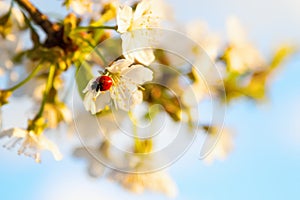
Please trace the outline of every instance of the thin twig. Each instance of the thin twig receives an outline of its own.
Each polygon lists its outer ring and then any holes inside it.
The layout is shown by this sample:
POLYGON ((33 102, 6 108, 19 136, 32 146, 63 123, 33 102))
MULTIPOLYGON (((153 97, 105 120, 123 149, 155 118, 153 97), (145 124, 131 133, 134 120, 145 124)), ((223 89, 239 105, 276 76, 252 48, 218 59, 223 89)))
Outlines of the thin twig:
POLYGON ((56 24, 51 22, 48 18, 47 16, 42 13, 28 0, 15 0, 16 3, 22 8, 26 10, 29 15, 30 15, 34 22, 42 28, 48 36, 50 35, 54 35, 59 29, 59 25, 56 24))

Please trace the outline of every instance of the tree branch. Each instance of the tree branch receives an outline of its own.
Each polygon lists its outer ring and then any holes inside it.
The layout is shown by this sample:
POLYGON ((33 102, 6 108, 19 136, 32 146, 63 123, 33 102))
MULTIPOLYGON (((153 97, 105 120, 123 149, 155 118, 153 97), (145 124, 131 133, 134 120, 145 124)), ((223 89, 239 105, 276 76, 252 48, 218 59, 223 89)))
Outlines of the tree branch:
POLYGON ((47 16, 42 13, 28 0, 15 0, 15 2, 17 2, 19 6, 26 10, 36 24, 40 26, 45 32, 48 36, 49 37, 50 37, 56 33, 60 29, 59 25, 56 24, 51 22, 48 18, 47 16))
POLYGON ((48 48, 49 48, 57 46, 61 47, 64 51, 72 51, 75 49, 74 45, 71 40, 65 41, 64 38, 64 28, 63 26, 56 23, 52 23, 45 14, 44 14, 35 7, 30 1, 31 0, 13 0, 30 15, 32 19, 37 25, 41 27, 47 35, 47 38, 43 45, 48 48))

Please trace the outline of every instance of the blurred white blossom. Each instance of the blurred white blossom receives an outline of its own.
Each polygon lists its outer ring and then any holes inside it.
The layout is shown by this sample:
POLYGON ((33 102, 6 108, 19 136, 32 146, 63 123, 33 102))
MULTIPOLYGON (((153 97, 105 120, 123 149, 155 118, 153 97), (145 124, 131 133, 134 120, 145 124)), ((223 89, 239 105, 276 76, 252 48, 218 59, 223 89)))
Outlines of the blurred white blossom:
POLYGON ((221 45, 221 38, 215 33, 210 31, 208 26, 205 22, 201 21, 195 21, 187 24, 186 31, 188 37, 198 44, 197 46, 191 47, 196 57, 200 59, 208 59, 204 57, 206 57, 210 58, 212 62, 213 61, 215 60, 219 52, 221 45), (202 54, 207 54, 205 55, 200 55, 202 54))
POLYGON ((182 101, 184 105, 191 107, 195 106, 202 100, 210 94, 209 88, 206 81, 203 76, 200 75, 199 72, 194 69, 194 73, 193 74, 195 79, 193 84, 190 85, 184 92, 182 96, 182 101))
POLYGON ((229 62, 229 69, 240 73, 248 72, 246 71, 258 69, 264 66, 265 66, 265 62, 262 57, 260 53, 247 39, 246 33, 240 24, 239 20, 235 17, 230 17, 227 21, 227 28, 229 43, 229 48, 227 52, 226 58, 229 62))
POLYGON ((87 148, 83 147, 79 147, 74 150, 73 155, 76 157, 86 159, 86 160, 88 163, 88 172, 91 177, 95 177, 96 178, 102 176, 104 172, 105 168, 101 162, 97 159, 95 155, 99 154, 100 149, 98 148, 89 147, 87 148))
POLYGON ((156 192, 160 192, 172 198, 176 197, 178 192, 176 186, 174 182, 168 174, 164 171, 160 171, 152 173, 146 173, 142 174, 134 173, 124 173, 116 171, 113 171, 110 175, 111 180, 115 181, 122 185, 125 188, 135 193, 141 193, 145 191, 146 190, 148 190, 156 192))
POLYGON ((185 90, 182 97, 183 103, 187 106, 194 106, 198 104, 202 100, 207 97, 211 96, 214 92, 213 84, 215 86, 220 79, 218 68, 217 70, 216 59, 221 48, 220 38, 217 34, 210 32, 206 23, 200 21, 196 21, 191 23, 187 25, 187 34, 197 45, 190 47, 194 56, 195 61, 193 62, 192 73, 194 79, 192 84, 185 90))
POLYGON ((233 133, 229 130, 225 128, 220 132, 222 133, 211 132, 213 133, 208 133, 207 140, 212 141, 210 142, 215 143, 215 147, 214 145, 213 148, 209 153, 204 159, 204 162, 208 164, 212 163, 215 160, 225 160, 229 153, 232 151, 233 147, 233 133))
MULTIPOLYGON (((70 0, 69 2, 69 6, 72 11, 78 15, 79 15, 85 18, 89 18, 98 19, 101 15, 101 9, 103 8, 103 4, 107 2, 109 0, 70 0)), ((110 1, 113 2, 113 0, 110 1)))
POLYGON ((45 110, 43 114, 44 118, 47 120, 47 124, 49 128, 57 128, 59 124, 59 123, 63 122, 67 124, 70 124, 72 121, 72 115, 70 111, 66 105, 62 103, 57 103, 53 104, 49 103, 46 103, 45 106, 45 110))
MULTIPOLYGON (((12 57, 14 56, 16 52, 20 50, 22 45, 21 38, 21 32, 20 28, 24 26, 24 19, 22 13, 18 10, 14 8, 12 8, 11 14, 8 20, 7 24, 9 24, 10 28, 10 32, 4 34, 6 35, 0 35, 0 53, 1 51, 0 58, 0 76, 4 76, 7 72, 8 78, 13 80, 14 82, 18 78, 17 73, 12 69, 13 67, 12 57)), ((10 7, 10 5, 6 2, 4 2, 0 1, 0 16, 2 16, 8 12, 10 7)))
POLYGON ((27 156, 32 157, 37 163, 41 162, 40 153, 40 151, 45 150, 51 151, 55 159, 56 160, 60 160, 62 159, 62 155, 57 147, 54 143, 49 140, 42 134, 37 135, 35 132, 22 129, 18 128, 13 128, 11 129, 5 130, 0 133, 0 138, 6 137, 10 138, 8 142, 3 146, 7 148, 7 149, 11 149, 15 147, 17 144, 21 144, 21 145, 18 151, 18 155, 23 154, 27 156))

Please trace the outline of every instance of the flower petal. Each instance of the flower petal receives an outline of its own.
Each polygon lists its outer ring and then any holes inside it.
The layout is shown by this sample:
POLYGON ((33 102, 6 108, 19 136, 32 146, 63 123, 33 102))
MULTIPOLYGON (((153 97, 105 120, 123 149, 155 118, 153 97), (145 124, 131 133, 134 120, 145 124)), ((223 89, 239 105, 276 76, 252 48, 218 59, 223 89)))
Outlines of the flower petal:
POLYGON ((132 95, 130 99, 130 101, 131 109, 135 107, 133 106, 135 106, 142 103, 143 99, 143 94, 141 90, 136 90, 132 95))
POLYGON ((123 59, 119 59, 121 60, 118 60, 111 65, 110 67, 106 68, 109 72, 113 73, 118 74, 122 73, 122 71, 128 68, 133 62, 129 61, 131 60, 123 59))
POLYGON ((126 77, 126 81, 129 83, 132 83, 137 85, 141 85, 148 81, 151 81, 153 78, 153 73, 150 69, 145 67, 141 65, 132 65, 131 67, 123 71, 123 76, 126 77))
POLYGON ((87 93, 88 91, 92 89, 92 86, 94 82, 95 82, 97 78, 96 77, 92 79, 88 82, 88 84, 87 85, 83 91, 83 93, 87 93))
POLYGON ((31 137, 31 139, 35 142, 34 146, 33 144, 29 145, 29 147, 35 149, 36 151, 36 153, 41 150, 48 150, 52 153, 56 161, 62 160, 63 157, 57 146, 51 141, 43 135, 36 135, 34 132, 30 131, 29 133, 29 137, 31 137))
POLYGON ((145 190, 147 190, 164 193, 165 194, 169 197, 173 198, 177 196, 178 190, 177 192, 177 187, 173 180, 171 178, 166 172, 160 171, 152 173, 141 174, 129 173, 121 173, 116 171, 112 171, 109 175, 110 179, 115 181, 122 185, 124 188, 136 193, 141 193, 145 190))
POLYGON ((89 166, 88 167, 88 172, 91 177, 95 177, 96 178, 102 176, 104 172, 105 168, 101 163, 102 162, 98 161, 96 157, 94 156, 100 153, 98 148, 90 147, 79 147, 74 150, 73 155, 79 158, 83 158, 87 160, 89 166))
POLYGON ((126 5, 123 6, 118 8, 117 14, 117 18, 118 32, 122 33, 126 32, 129 28, 131 24, 133 16, 133 12, 131 7, 126 5))
POLYGON ((133 62, 137 61, 145 65, 150 65, 155 59, 155 57, 152 49, 148 49, 151 47, 151 38, 147 37, 147 35, 148 35, 146 31, 136 31, 134 32, 126 33, 121 35, 122 43, 122 50, 125 57, 127 59, 133 62))
POLYGON ((146 14, 149 14, 151 7, 151 1, 145 0, 144 0, 139 3, 138 4, 134 13, 134 18, 132 19, 136 20, 142 17, 146 14))
POLYGON ((155 59, 155 57, 153 51, 154 50, 148 49, 144 50, 141 50, 137 51, 127 54, 124 55, 127 59, 135 61, 133 60, 135 60, 147 66, 150 65, 155 59))
POLYGON ((91 110, 93 102, 94 95, 93 91, 87 91, 87 92, 84 97, 83 103, 86 110, 89 111, 91 110))
POLYGON ((151 1, 147 0, 143 0, 138 4, 134 13, 132 25, 132 30, 159 27, 161 19, 162 19, 165 14, 164 12, 166 8, 160 0, 157 1, 153 0, 151 1))
POLYGON ((111 96, 114 101, 116 108, 119 108, 125 111, 129 111, 131 109, 136 105, 142 103, 143 99, 143 95, 142 91, 138 90, 137 86, 135 85, 124 85, 123 83, 123 86, 115 88, 115 90, 113 90, 111 96))
POLYGON ((12 129, 5 130, 1 132, 0 133, 0 138, 5 137, 12 137, 23 138, 27 135, 27 131, 19 128, 10 128, 12 129))
POLYGON ((107 91, 107 92, 100 93, 95 102, 95 106, 96 112, 93 114, 97 114, 95 113, 99 112, 105 108, 110 102, 111 101, 110 92, 107 91))

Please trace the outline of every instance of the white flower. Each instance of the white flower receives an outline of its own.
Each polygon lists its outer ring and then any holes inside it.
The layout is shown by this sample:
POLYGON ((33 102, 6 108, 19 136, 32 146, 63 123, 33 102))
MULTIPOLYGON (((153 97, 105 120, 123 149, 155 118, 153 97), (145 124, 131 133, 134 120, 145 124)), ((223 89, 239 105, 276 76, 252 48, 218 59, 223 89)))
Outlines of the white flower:
POLYGON ((110 178, 114 181, 118 182, 120 184, 125 188, 135 193, 141 193, 145 191, 146 190, 150 190, 156 192, 160 192, 168 196, 173 198, 176 197, 177 193, 177 188, 175 184, 171 178, 166 172, 162 171, 157 171, 159 172, 141 174, 135 173, 124 173, 116 171, 114 171, 110 174, 110 178))
POLYGON ((233 136, 231 132, 227 129, 223 129, 219 137, 216 132, 210 133, 208 133, 208 140, 214 141, 212 142, 214 143, 216 139, 217 141, 215 142, 217 142, 209 154, 204 158, 204 162, 208 164, 210 164, 215 160, 224 160, 232 149, 233 147, 233 136))
POLYGON ((127 5, 120 5, 117 12, 117 18, 118 32, 123 33, 139 29, 148 29, 152 28, 157 27, 159 26, 160 18, 160 14, 155 11, 155 6, 158 6, 157 5, 153 3, 156 1, 150 0, 144 0, 139 3, 138 4, 134 12, 131 7, 127 5))
POLYGON ((197 64, 196 62, 194 67, 192 67, 192 73, 194 77, 194 82, 186 88, 187 89, 183 92, 182 99, 182 103, 187 106, 192 107, 196 106, 199 103, 203 100, 207 98, 212 98, 212 97, 215 93, 216 92, 214 87, 219 84, 219 80, 221 80, 221 78, 218 72, 215 67, 216 67, 215 64, 206 57, 207 58, 202 60, 198 60, 197 64), (208 62, 204 61, 208 59, 208 62))
POLYGON ((84 110, 84 108, 78 107, 81 109, 77 111, 79 112, 74 112, 74 119, 72 124, 71 125, 76 128, 76 133, 84 140, 84 144, 88 146, 92 146, 92 147, 96 146, 100 143, 98 142, 104 141, 105 137, 109 137, 109 135, 116 131, 120 129, 120 125, 125 117, 128 116, 126 112, 120 110, 112 112, 106 113, 102 113, 98 115, 94 116, 84 110))
POLYGON ((72 115, 70 111, 66 105, 60 102, 56 102, 58 103, 46 103, 45 106, 43 115, 46 120, 47 120, 47 124, 49 128, 56 128, 62 122, 69 124, 72 122, 72 115))
POLYGON ((192 107, 195 106, 209 94, 209 88, 203 77, 200 76, 199 72, 197 72, 193 67, 193 74, 195 79, 194 83, 189 86, 184 92, 182 96, 182 102, 184 105, 192 107))
POLYGON ((43 135, 42 134, 38 135, 33 132, 34 131, 29 131, 22 129, 17 128, 13 128, 1 132, 0 134, 0 138, 6 137, 10 137, 10 141, 6 144, 3 146, 7 148, 7 149, 11 149, 15 147, 17 144, 21 143, 21 145, 18 151, 18 155, 23 154, 30 157, 34 158, 36 162, 40 162, 40 151, 43 150, 47 150, 51 151, 56 161, 57 160, 61 160, 62 156, 59 150, 55 144, 49 140, 43 135))
POLYGON ((94 156, 100 153, 100 149, 98 148, 87 147, 89 148, 82 147, 78 147, 80 148, 76 148, 73 153, 74 156, 80 158, 85 158, 88 162, 88 171, 89 175, 96 178, 97 177, 99 177, 103 175, 105 168, 101 162, 94 156))
MULTIPOLYGON (((69 6, 73 12, 85 18, 92 18, 96 20, 100 18, 101 16, 101 9, 103 8, 103 4, 107 3, 107 0, 70 0, 69 2, 69 6)), ((113 3, 113 1, 112 0, 109 2, 113 3)))
POLYGON ((216 58, 221 45, 220 44, 220 38, 217 34, 210 32, 208 26, 205 22, 200 21, 196 21, 188 24, 186 30, 188 36, 199 45, 194 47, 190 47, 193 49, 195 56, 200 56, 198 54, 204 53, 208 55, 208 58, 205 59, 208 59, 215 60, 216 58))
POLYGON ((187 29, 187 34, 191 39, 197 43, 197 45, 190 47, 194 56, 195 61, 193 63, 192 73, 195 79, 193 83, 186 89, 182 97, 183 103, 188 106, 194 106, 198 104, 204 98, 210 95, 214 92, 212 86, 216 84, 221 78, 216 68, 215 61, 218 55, 220 47, 220 40, 219 36, 215 34, 210 32, 208 28, 206 23, 199 21, 188 24, 187 29))
MULTIPOLYGON (((11 28, 11 32, 6 34, 4 39, 0 34, 0 53, 1 51, 0 58, 0 76, 2 76, 8 73, 9 78, 15 81, 16 81, 17 75, 16 77, 16 72, 12 71, 13 63, 11 60, 12 56, 14 56, 17 51, 20 50, 21 46, 20 33, 21 35, 20 26, 21 28, 24 24, 24 19, 22 13, 18 10, 13 8, 12 11, 11 15, 9 19, 12 27, 11 28)), ((0 16, 2 16, 8 12, 10 5, 5 2, 0 2, 0 16)))
POLYGON ((112 64, 112 65, 106 68, 106 75, 111 78, 112 82, 112 86, 105 91, 101 91, 99 84, 98 78, 91 79, 82 93, 86 93, 84 99, 84 103, 85 109, 93 114, 99 112, 105 108, 108 104, 113 103, 115 107, 127 111, 134 107, 136 105, 141 103, 143 99, 142 91, 138 89, 141 85, 148 81, 151 81, 153 77, 151 70, 143 66, 138 64, 134 64, 128 60, 124 59, 120 59, 112 64))
POLYGON ((229 61, 229 66, 231 70, 241 73, 248 72, 246 71, 258 69, 264 66, 265 64, 264 60, 259 52, 251 43, 247 41, 246 33, 245 32, 241 26, 237 18, 233 17, 230 17, 227 21, 227 29, 229 40, 229 49, 226 56, 229 61))
POLYGON ((82 15, 89 13, 92 11, 92 0, 71 0, 70 3, 70 7, 73 11, 74 12, 77 14, 82 15))
POLYGON ((139 3, 134 12, 130 6, 126 5, 119 6, 117 13, 117 18, 118 32, 122 33, 121 37, 122 39, 122 47, 124 56, 128 59, 132 61, 137 61, 145 65, 150 65, 154 61, 155 57, 152 49, 145 49, 145 47, 151 47, 151 43, 155 40, 155 35, 152 31, 148 31, 152 28, 159 27, 160 21, 162 17, 162 12, 159 11, 160 5, 161 2, 153 0, 144 0, 139 3), (141 31, 135 31, 139 29, 141 31))

